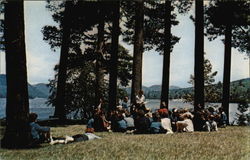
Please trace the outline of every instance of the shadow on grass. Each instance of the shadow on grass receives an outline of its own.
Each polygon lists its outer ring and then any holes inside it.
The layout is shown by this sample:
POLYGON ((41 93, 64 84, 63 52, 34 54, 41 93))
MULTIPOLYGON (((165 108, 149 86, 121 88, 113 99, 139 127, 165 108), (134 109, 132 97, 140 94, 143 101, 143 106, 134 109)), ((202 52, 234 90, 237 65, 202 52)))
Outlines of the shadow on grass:
POLYGON ((58 127, 65 127, 69 125, 82 125, 86 124, 86 121, 84 120, 74 120, 68 119, 61 121, 63 120, 55 119, 49 119, 45 120, 39 120, 37 123, 42 126, 58 127))

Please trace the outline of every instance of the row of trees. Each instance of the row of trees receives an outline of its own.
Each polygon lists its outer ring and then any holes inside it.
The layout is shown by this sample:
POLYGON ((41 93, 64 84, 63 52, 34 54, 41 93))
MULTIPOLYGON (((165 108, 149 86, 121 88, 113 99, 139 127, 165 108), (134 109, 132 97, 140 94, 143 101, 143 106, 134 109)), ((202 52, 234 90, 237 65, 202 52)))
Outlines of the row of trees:
MULTIPOLYGON (((52 1, 48 3, 48 7, 52 13, 52 17, 60 26, 46 26, 43 28, 44 40, 48 41, 52 49, 61 48, 60 59, 60 63, 56 68, 58 71, 57 80, 54 80, 54 93, 55 115, 63 120, 66 118, 67 97, 74 96, 70 100, 84 101, 87 105, 86 97, 81 97, 79 93, 89 91, 89 97, 95 97, 95 105, 105 94, 102 88, 104 80, 108 80, 109 85, 108 89, 109 101, 108 109, 111 110, 115 108, 117 103, 117 83, 119 75, 118 69, 119 49, 119 35, 123 35, 123 40, 128 43, 134 45, 134 50, 132 72, 132 90, 131 99, 133 104, 136 93, 142 88, 142 63, 144 50, 155 49, 163 54, 164 58, 161 100, 168 102, 170 54, 174 44, 178 42, 179 38, 171 34, 171 26, 179 24, 176 20, 176 10, 180 13, 186 13, 190 8, 192 1, 175 1, 165 0, 165 2, 159 1, 146 1, 142 0, 132 1, 95 1, 66 1, 64 2, 52 1), (67 95, 67 89, 70 89, 70 93, 78 93, 67 95), (92 29, 97 30, 97 34, 93 34, 92 29), (84 83, 86 88, 82 88, 81 83, 84 83), (110 52, 108 52, 108 44, 110 44, 110 52), (91 92, 95 87, 95 93, 91 92), (109 68, 107 71, 104 64, 109 68), (88 73, 88 69, 93 72, 88 73)), ((195 94, 194 103, 195 111, 198 104, 204 105, 204 33, 204 24, 205 26, 205 34, 212 39, 217 36, 225 33, 225 59, 223 89, 223 106, 228 114, 228 103, 230 76, 230 68, 231 46, 238 48, 241 51, 246 51, 249 55, 247 41, 249 37, 240 35, 239 32, 246 32, 250 28, 244 24, 250 23, 246 20, 249 5, 249 1, 226 1, 212 0, 205 10, 205 22, 204 19, 204 4, 203 0, 195 0, 195 67, 194 82, 195 94), (230 16, 229 21, 224 21, 229 14, 230 16), (221 11, 227 14, 221 17, 221 11)), ((2 146, 11 148, 18 147, 23 147, 27 145, 28 131, 27 125, 29 109, 28 98, 24 30, 23 0, 18 0, 14 1, 6 1, 4 9, 5 18, 4 27, 4 33, 6 60, 7 88, 7 101, 6 112, 7 122, 5 134, 1 144, 2 146)), ((129 82, 129 72, 121 72, 120 81, 129 82)), ((129 65, 120 68, 129 71, 129 65)), ((126 59, 125 63, 128 65, 130 60, 126 59)))
MULTIPOLYGON (((132 89, 131 102, 134 102, 134 98, 142 86, 142 54, 145 49, 149 50, 154 47, 163 54, 169 48, 169 54, 174 44, 178 42, 179 38, 171 35, 169 27, 169 34, 166 36, 164 32, 164 28, 167 25, 177 25, 176 15, 170 16, 168 21, 165 20, 165 11, 169 10, 170 13, 175 8, 171 6, 166 7, 166 4, 152 1, 146 2, 121 1, 120 6, 114 6, 114 3, 100 1, 94 2, 83 2, 79 1, 72 6, 71 17, 69 22, 71 25, 71 43, 74 43, 73 36, 74 34, 74 38, 79 37, 76 42, 79 44, 74 44, 74 48, 69 46, 73 52, 69 52, 68 59, 80 52, 80 56, 84 55, 83 62, 93 63, 94 70, 96 71, 94 78, 97 82, 91 84, 96 86, 96 91, 91 95, 98 101, 95 103, 89 99, 85 99, 90 105, 82 105, 83 107, 98 105, 100 97, 109 102, 109 109, 114 108, 117 104, 117 98, 121 97, 121 94, 116 95, 116 72, 120 83, 122 82, 119 86, 123 87, 127 86, 130 79, 132 78, 132 89), (109 52, 106 47, 110 39, 113 39, 115 33, 119 33, 123 36, 123 40, 129 44, 134 44, 134 51, 133 62, 133 73, 131 76, 130 67, 120 66, 120 61, 118 60, 118 73, 116 70, 117 57, 112 59, 113 51, 110 57, 106 55, 112 52, 109 52), (117 30, 113 32, 110 27, 114 21, 114 16, 119 20, 116 20, 118 27, 120 20, 122 26, 120 32, 117 30), (91 19, 85 14, 73 13, 78 10, 84 11, 87 13, 91 13, 91 19), (107 70, 107 76, 105 73, 105 64, 111 65, 113 69, 107 70), (109 75, 109 87, 105 86, 104 82, 109 75), (118 8, 116 13, 110 12, 113 8, 118 8), (170 47, 166 47, 164 42, 168 40, 170 47), (85 21, 71 21, 75 19, 84 19, 85 21), (94 58, 90 59, 86 59, 87 54, 94 58), (79 25, 82 33, 79 34, 79 25), (94 51, 86 53, 91 49, 94 51), (94 34, 93 27, 97 34, 94 34), (79 50, 74 51, 75 47, 79 50), (84 45, 84 49, 80 47, 84 45), (123 71, 119 73, 119 69, 123 71), (109 89, 109 92, 104 92, 109 89), (109 99, 106 95, 109 95, 109 99), (143 31, 148 31, 144 33, 143 31)), ((66 12, 67 6, 64 2, 52 2, 47 4, 47 8, 52 12, 54 20, 59 23, 59 27, 53 26, 45 26, 43 29, 44 39, 50 44, 52 49, 54 49, 63 45, 60 41, 63 31, 63 16, 66 12), (62 12, 57 12, 62 10, 62 7, 66 9, 62 12)), ((56 106, 55 116, 63 116, 65 119, 65 113, 61 114, 62 104, 56 103, 56 99, 60 99, 60 96, 56 96, 53 93, 49 102, 56 106)), ((188 9, 187 5, 191 3, 181 2, 175 2, 172 4, 179 7, 179 12, 186 12, 188 9)), ((169 76, 169 69, 168 72, 164 71, 164 81, 169 80, 166 76, 169 76)), ((169 82, 164 88, 163 94, 168 93, 169 82)), ((69 60, 68 62, 63 64, 63 66, 71 65, 69 60)), ((130 65, 130 63, 127 58, 123 61, 130 65)), ((168 100, 168 95, 164 95, 163 98, 168 100)), ((168 66, 170 62, 170 57, 168 57, 168 66)), ((68 105, 63 107, 67 111, 68 105)), ((52 87, 55 88, 56 84, 53 83, 52 87)), ((57 84, 58 87, 65 86, 57 84)), ((82 93, 86 95, 90 93, 82 93)), ((70 102, 74 102, 71 98, 70 102)), ((59 72, 58 77, 60 74, 60 67, 59 72)), ((169 67, 163 67, 167 69, 169 67)))

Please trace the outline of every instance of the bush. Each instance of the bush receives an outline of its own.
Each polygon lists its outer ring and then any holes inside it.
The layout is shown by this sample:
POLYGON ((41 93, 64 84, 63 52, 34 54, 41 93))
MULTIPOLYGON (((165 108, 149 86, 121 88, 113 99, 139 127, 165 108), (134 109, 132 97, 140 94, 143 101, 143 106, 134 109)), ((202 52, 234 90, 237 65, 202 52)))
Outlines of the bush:
POLYGON ((234 122, 239 125, 242 126, 249 126, 250 124, 250 114, 249 107, 250 107, 248 103, 246 101, 244 102, 240 102, 238 105, 238 112, 236 112, 236 117, 234 122))

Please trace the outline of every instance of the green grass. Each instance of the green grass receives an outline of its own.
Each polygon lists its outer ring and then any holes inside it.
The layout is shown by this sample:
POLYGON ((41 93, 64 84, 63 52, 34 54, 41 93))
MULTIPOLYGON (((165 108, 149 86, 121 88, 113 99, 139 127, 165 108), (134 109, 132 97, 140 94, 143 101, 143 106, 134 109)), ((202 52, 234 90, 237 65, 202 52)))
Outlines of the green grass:
MULTIPOLYGON (((104 138, 98 140, 79 142, 68 144, 58 144, 56 145, 42 144, 42 148, 32 149, 12 150, 0 149, 0 160, 14 160, 18 159, 29 160, 58 160, 92 160, 119 159, 134 160, 145 159, 152 160, 156 159, 169 160, 175 159, 188 160, 192 159, 197 160, 245 160, 250 159, 250 127, 243 127, 231 126, 226 128, 221 129, 217 132, 212 132, 176 133, 172 135, 158 134, 160 135, 128 135, 120 133, 116 133, 100 132, 95 134, 104 138)), ((51 130, 53 136, 62 136, 83 133, 85 126, 81 125, 69 125, 71 126, 55 127, 51 130)))

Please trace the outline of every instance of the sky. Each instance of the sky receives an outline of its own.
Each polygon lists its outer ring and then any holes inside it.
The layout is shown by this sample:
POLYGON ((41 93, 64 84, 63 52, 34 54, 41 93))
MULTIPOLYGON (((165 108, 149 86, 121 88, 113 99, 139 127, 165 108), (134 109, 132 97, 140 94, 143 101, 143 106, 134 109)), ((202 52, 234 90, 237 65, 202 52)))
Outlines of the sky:
MULTIPOLYGON (((55 52, 51 50, 47 42, 43 41, 43 36, 41 32, 43 26, 48 25, 57 25, 53 21, 49 11, 45 8, 46 2, 44 1, 24 1, 25 27, 25 34, 28 77, 28 82, 31 84, 44 83, 48 83, 48 79, 53 79, 55 74, 53 68, 59 62, 60 48, 55 52)), ((181 37, 179 43, 175 45, 172 53, 171 54, 170 77, 170 85, 173 85, 181 87, 190 87, 191 85, 187 83, 194 71, 194 23, 189 19, 189 15, 178 15, 178 19, 180 22, 178 26, 172 27, 172 34, 181 37)), ((162 72, 163 56, 154 51, 144 52, 143 59, 143 85, 148 86, 161 84, 162 78, 162 72)), ((209 59, 213 67, 213 71, 219 71, 215 78, 217 82, 223 80, 223 73, 224 45, 221 40, 225 37, 220 37, 210 43, 205 37, 204 39, 204 49, 206 53, 205 58, 209 59)), ((246 55, 237 51, 238 50, 232 48, 231 78, 231 81, 249 77, 249 61, 246 55)), ((0 60, 0 73, 5 74, 5 57, 2 51, 1 53, 0 60)), ((133 53, 133 46, 126 46, 132 55, 133 53)), ((194 14, 194 10, 190 10, 190 14, 194 14)))

